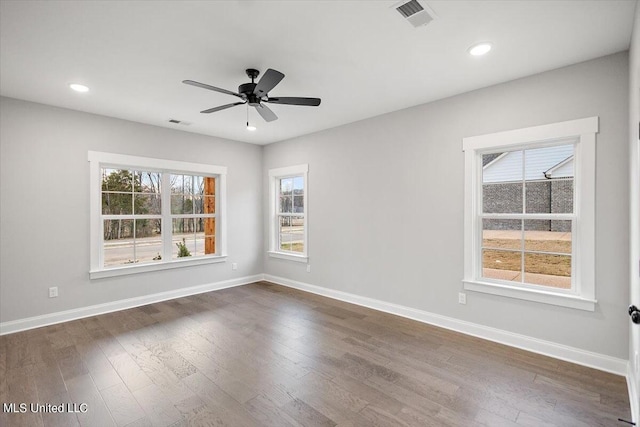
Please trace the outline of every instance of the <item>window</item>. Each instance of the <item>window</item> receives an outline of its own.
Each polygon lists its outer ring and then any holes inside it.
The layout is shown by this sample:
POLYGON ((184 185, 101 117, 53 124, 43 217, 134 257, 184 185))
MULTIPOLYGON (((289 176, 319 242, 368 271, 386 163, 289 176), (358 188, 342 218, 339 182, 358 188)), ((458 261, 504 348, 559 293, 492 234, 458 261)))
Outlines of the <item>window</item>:
POLYGON ((91 278, 97 278, 206 263, 223 261, 226 254, 225 246, 224 207, 226 168, 207 165, 95 152, 89 152, 91 193, 91 278))
POLYGON ((300 165, 285 168, 273 169, 269 171, 271 203, 270 234, 270 241, 269 256, 303 262, 307 262, 308 258, 307 229, 307 206, 308 202, 307 183, 308 165, 300 165))
POLYGON ((598 117, 584 119, 467 138, 462 141, 465 154, 465 260, 464 289, 593 311, 595 307, 594 240, 595 138, 598 128, 598 117))

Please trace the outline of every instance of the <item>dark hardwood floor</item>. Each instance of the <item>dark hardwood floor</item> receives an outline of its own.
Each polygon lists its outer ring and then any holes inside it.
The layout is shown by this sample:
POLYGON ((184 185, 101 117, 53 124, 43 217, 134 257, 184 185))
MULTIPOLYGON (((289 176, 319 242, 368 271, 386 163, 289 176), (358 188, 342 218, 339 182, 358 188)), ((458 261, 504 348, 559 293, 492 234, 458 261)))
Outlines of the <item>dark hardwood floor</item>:
POLYGON ((255 284, 187 297, 0 337, 0 400, 4 403, 87 403, 86 413, 0 413, 0 426, 277 426, 553 426, 618 426, 617 417, 630 418, 628 396, 624 378, 323 297, 263 282, 255 284))

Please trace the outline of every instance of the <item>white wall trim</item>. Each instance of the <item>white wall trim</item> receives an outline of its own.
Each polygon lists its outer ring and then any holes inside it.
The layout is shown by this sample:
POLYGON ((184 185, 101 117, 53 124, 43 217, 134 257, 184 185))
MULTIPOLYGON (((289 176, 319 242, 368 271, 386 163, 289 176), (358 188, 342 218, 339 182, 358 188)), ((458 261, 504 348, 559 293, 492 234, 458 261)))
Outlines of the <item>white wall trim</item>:
POLYGON ((633 364, 630 360, 627 364, 627 373, 626 377, 628 389, 630 405, 631 407, 631 420, 637 423, 640 421, 640 391, 635 387, 639 382, 633 370, 633 364))
POLYGON ((495 342, 600 370, 627 377, 628 360, 621 359, 560 344, 477 324, 400 305, 327 288, 296 281, 276 276, 265 274, 264 280, 289 287, 393 314, 418 321, 495 342))
POLYGON ((579 136, 586 134, 596 134, 599 130, 599 116, 585 118, 519 129, 510 130, 488 134, 463 138, 463 151, 470 150, 479 150, 490 147, 500 146, 505 148, 535 141, 555 140, 579 136))
POLYGON ((131 298, 69 310, 42 315, 0 323, 0 335, 8 334, 79 319, 96 315, 108 313, 132 308, 149 304, 206 292, 239 286, 263 280, 263 274, 248 276, 217 282, 200 285, 163 292, 131 298))
MULTIPOLYGON (((599 118, 595 116, 587 118, 463 138, 463 148, 465 159, 464 198, 464 289, 473 291, 590 311, 594 311, 597 302, 595 296, 595 208, 596 134, 599 129, 599 118), (572 221, 573 240, 572 252, 571 297, 563 290, 547 287, 542 294, 527 283, 508 282, 484 277, 482 266, 482 218, 493 218, 493 214, 484 213, 482 205, 482 158, 483 150, 499 151, 515 148, 522 150, 571 143, 574 147, 574 213, 565 218, 572 221)), ((533 219, 535 215, 523 212, 499 216, 522 220, 533 219)))
POLYGON ((88 161, 92 163, 96 163, 104 165, 112 165, 116 166, 125 165, 135 167, 145 167, 151 170, 157 170, 179 172, 197 173, 227 175, 227 167, 200 163, 187 162, 165 159, 161 159, 146 157, 104 152, 88 151, 88 161))
POLYGON ((272 257, 300 262, 308 262, 308 206, 309 202, 308 177, 309 164, 301 164, 292 166, 271 169, 268 171, 269 183, 269 246, 268 255, 272 257), (277 200, 279 196, 280 189, 277 183, 279 179, 299 176, 303 177, 303 236, 303 253, 298 255, 285 252, 280 249, 279 234, 279 221, 278 204, 277 200))

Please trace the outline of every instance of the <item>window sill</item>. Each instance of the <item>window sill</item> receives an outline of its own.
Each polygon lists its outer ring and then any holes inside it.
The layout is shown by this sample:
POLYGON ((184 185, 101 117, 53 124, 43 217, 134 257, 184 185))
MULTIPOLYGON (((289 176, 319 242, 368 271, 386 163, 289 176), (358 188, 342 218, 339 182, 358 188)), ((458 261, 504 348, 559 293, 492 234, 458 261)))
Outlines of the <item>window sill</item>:
POLYGON ((269 251, 268 254, 270 257, 282 259, 289 260, 302 263, 307 263, 308 261, 308 256, 291 254, 281 252, 269 251))
POLYGON ((589 311, 595 311, 596 300, 575 295, 563 294, 542 290, 518 288, 499 284, 468 280, 463 280, 465 290, 469 290, 484 293, 525 300, 589 311))
POLYGON ((121 276, 163 270, 201 265, 226 262, 226 255, 222 255, 220 256, 215 256, 184 260, 176 260, 163 263, 138 265, 105 269, 101 270, 94 270, 89 272, 90 279, 100 279, 110 277, 121 276))

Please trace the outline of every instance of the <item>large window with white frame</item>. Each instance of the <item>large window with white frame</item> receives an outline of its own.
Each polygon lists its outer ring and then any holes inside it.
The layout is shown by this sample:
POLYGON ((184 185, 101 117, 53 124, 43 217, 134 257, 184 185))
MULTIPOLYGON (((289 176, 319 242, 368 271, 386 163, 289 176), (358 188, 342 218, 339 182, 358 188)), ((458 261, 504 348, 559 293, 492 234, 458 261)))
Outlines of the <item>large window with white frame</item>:
POLYGON ((223 261, 226 254, 224 215, 226 167, 96 152, 89 152, 91 194, 91 277, 96 278, 198 264, 223 261))
POLYGON ((308 248, 307 237, 308 233, 307 220, 308 193, 307 188, 308 164, 269 170, 270 191, 271 200, 270 204, 271 216, 269 255, 275 257, 288 259, 303 262, 307 261, 308 248))
POLYGON ((465 260, 464 289, 593 311, 595 309, 594 245, 595 135, 598 129, 598 117, 589 118, 467 138, 462 142, 465 155, 465 260))

